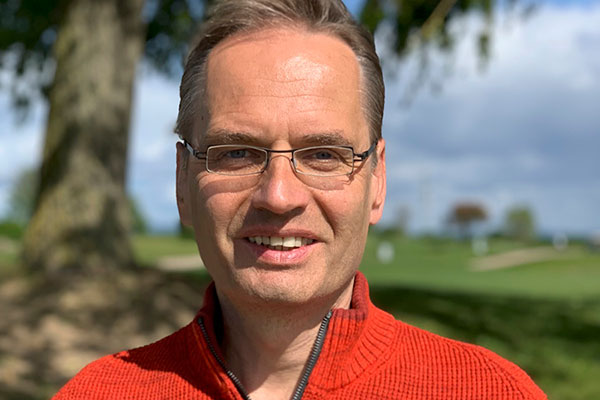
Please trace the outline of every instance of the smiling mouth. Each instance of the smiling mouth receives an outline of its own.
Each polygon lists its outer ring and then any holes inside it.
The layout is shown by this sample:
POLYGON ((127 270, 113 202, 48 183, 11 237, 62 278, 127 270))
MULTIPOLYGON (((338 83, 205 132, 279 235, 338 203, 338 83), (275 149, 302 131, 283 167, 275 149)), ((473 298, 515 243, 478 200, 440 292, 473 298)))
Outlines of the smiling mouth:
POLYGON ((304 246, 312 244, 315 240, 303 237, 288 237, 266 236, 255 236, 245 238, 250 242, 259 245, 264 246, 272 250, 287 251, 304 246))

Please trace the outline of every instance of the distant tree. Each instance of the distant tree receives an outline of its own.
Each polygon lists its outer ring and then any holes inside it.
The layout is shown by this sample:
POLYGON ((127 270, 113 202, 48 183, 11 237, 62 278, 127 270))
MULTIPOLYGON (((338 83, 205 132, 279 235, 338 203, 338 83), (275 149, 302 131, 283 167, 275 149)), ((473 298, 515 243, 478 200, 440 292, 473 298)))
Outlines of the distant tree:
POLYGON ((136 200, 133 196, 129 195, 128 198, 130 211, 132 216, 132 231, 137 234, 144 234, 148 233, 148 224, 145 216, 136 200))
POLYGON ((488 215, 484 207, 477 203, 464 202, 462 203, 458 203, 452 207, 447 220, 448 224, 457 228, 459 235, 464 238, 471 237, 473 225, 477 222, 481 222, 486 220, 488 215))
POLYGON ((505 235, 515 240, 528 241, 532 240, 535 235, 535 222, 533 214, 529 207, 521 205, 517 205, 508 209, 505 215, 504 228, 505 235))
POLYGON ((396 209, 393 226, 395 231, 399 234, 402 235, 406 234, 410 218, 410 209, 405 205, 399 205, 396 209))
MULTIPOLYGON (((22 237, 24 231, 24 227, 20 224, 13 221, 9 219, 0 220, 0 238, 5 237, 14 240, 20 240, 22 237)), ((0 244, 2 241, 0 240, 0 244)))
POLYGON ((177 226, 178 228, 179 237, 187 239, 194 239, 194 232, 193 228, 190 227, 183 224, 179 221, 177 226))

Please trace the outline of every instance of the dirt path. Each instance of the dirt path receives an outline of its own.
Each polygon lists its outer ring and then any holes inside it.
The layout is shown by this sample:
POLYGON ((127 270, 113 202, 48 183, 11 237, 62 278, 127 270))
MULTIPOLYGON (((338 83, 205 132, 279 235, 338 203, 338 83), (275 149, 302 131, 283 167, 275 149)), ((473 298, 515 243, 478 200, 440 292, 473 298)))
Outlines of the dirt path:
POLYGON ((157 261, 157 268, 160 270, 170 272, 178 272, 195 270, 204 268, 203 262, 199 255, 193 255, 166 256, 161 258, 157 261))
POLYGON ((565 257, 565 253, 556 250, 550 246, 546 246, 542 247, 528 248, 505 252, 475 259, 471 263, 471 269, 475 271, 486 271, 509 268, 515 267, 524 264, 557 259, 565 257))
POLYGON ((16 241, 4 237, 0 237, 0 252, 12 253, 16 252, 18 248, 17 243, 16 241))

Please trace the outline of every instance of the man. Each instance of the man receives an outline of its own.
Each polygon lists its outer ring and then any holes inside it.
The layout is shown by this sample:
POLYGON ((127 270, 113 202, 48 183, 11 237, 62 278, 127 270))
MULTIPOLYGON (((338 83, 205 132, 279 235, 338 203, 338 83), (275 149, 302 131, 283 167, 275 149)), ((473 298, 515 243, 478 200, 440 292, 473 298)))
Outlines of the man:
POLYGON ((380 137, 383 108, 383 79, 371 37, 355 24, 340 0, 224 0, 217 5, 189 57, 181 84, 181 100, 177 131, 183 139, 177 146, 177 196, 181 222, 194 228, 198 249, 215 284, 207 290, 203 307, 191 324, 155 344, 103 358, 86 367, 56 395, 56 399, 301 399, 545 399, 544 395, 520 368, 482 348, 445 339, 399 322, 370 303, 365 277, 358 272, 369 227, 381 218, 385 194, 385 141, 380 137))

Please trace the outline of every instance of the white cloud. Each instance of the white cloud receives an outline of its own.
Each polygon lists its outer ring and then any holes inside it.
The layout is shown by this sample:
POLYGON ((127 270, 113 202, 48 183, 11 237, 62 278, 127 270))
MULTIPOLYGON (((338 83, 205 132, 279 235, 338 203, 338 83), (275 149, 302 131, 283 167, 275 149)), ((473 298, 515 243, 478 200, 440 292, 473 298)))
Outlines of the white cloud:
POLYGON ((153 162, 161 160, 172 152, 176 138, 173 132, 177 115, 179 100, 177 81, 167 79, 151 72, 142 73, 142 79, 138 80, 134 96, 134 107, 132 125, 132 147, 130 153, 133 162, 153 162))
MULTIPOLYGON (((388 99, 384 129, 388 144, 390 191, 388 202, 393 205, 386 210, 386 219, 391 220, 395 202, 408 204, 414 211, 413 229, 437 227, 453 202, 466 198, 477 199, 489 207, 497 224, 505 209, 513 203, 529 203, 537 212, 541 228, 546 231, 561 229, 574 232, 587 232, 600 229, 600 202, 591 202, 590 198, 598 199, 600 189, 593 189, 600 179, 600 162, 596 152, 600 145, 600 114, 597 110, 600 73, 600 4, 568 7, 544 6, 526 20, 512 18, 507 22, 507 14, 499 15, 494 29, 492 55, 485 73, 477 72, 477 57, 471 36, 459 42, 453 57, 452 74, 444 80, 441 92, 422 90, 408 109, 398 107, 406 81, 388 80, 388 99), (425 185, 430 194, 426 202, 419 193, 425 185)), ((402 78, 414 76, 417 63, 411 59, 403 71, 402 78)), ((467 18, 467 32, 474 32, 478 22, 467 18)), ((446 61, 435 59, 434 70, 446 61)))
POLYGON ((170 80, 151 72, 145 72, 136 86, 135 95, 135 102, 132 125, 132 132, 128 178, 128 187, 132 194, 138 201, 142 210, 153 227, 160 230, 173 229, 178 219, 175 201, 175 144, 177 137, 173 133, 179 101, 178 84, 175 80, 170 80))

